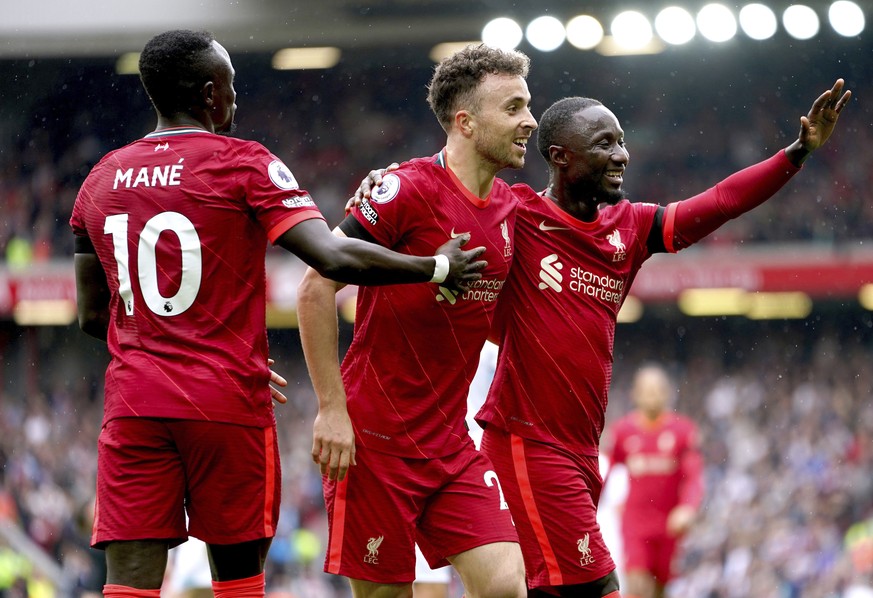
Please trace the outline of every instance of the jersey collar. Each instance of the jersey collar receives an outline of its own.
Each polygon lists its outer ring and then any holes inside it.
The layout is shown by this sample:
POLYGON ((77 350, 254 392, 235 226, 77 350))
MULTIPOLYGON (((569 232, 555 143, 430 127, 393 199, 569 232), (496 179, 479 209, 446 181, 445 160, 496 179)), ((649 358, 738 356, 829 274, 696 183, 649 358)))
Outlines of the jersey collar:
POLYGON ((447 160, 446 148, 443 148, 436 157, 435 164, 445 170, 454 184, 470 203, 479 208, 486 208, 490 203, 491 197, 494 187, 492 184, 492 191, 483 199, 474 194, 467 189, 453 171, 449 168, 447 160))

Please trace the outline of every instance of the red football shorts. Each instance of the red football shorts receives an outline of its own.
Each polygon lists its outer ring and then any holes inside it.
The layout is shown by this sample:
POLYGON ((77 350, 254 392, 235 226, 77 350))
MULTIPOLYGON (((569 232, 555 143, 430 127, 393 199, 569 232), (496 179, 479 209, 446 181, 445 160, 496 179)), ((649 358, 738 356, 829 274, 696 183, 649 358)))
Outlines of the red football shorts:
POLYGON ((91 544, 101 549, 110 541, 153 539, 168 540, 172 547, 187 539, 189 534, 211 544, 232 544, 274 536, 278 517, 281 483, 281 472, 275 426, 260 428, 213 422, 147 418, 118 418, 105 423, 98 440, 97 500, 91 544), (186 510, 190 522, 186 530, 186 510))
POLYGON ((378 583, 411 583, 415 578, 415 542, 433 569, 448 564, 449 557, 491 542, 519 542, 507 508, 502 500, 496 476, 487 460, 470 443, 469 447, 449 456, 438 459, 406 459, 357 446, 356 463, 341 483, 322 477, 329 524, 329 539, 324 568, 326 572, 378 583))
POLYGON ((586 583, 599 579, 616 568, 603 539, 596 518, 596 507, 602 487, 597 458, 576 455, 557 447, 508 434, 489 425, 483 435, 481 449, 491 461, 500 480, 517 529, 525 564, 528 587, 535 588, 586 583))
POLYGON ((638 571, 649 572, 660 584, 665 585, 673 578, 672 569, 673 561, 679 539, 667 535, 642 537, 635 535, 628 529, 628 533, 622 532, 623 549, 625 562, 624 566, 625 572, 638 571))

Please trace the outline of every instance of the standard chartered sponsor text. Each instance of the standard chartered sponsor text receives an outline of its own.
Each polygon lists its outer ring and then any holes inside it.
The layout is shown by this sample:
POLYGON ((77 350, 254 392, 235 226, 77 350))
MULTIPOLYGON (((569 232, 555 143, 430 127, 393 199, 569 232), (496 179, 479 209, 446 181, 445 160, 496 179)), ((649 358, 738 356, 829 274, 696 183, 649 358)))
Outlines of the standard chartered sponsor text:
POLYGON ((505 281, 496 279, 480 279, 472 284, 469 289, 464 292, 461 298, 468 301, 476 301, 491 302, 496 301, 503 286, 505 281))
POLYGON ((571 291, 582 293, 592 297, 598 298, 604 301, 619 304, 623 294, 624 281, 605 275, 599 275, 578 267, 572 267, 570 271, 569 287, 571 291))

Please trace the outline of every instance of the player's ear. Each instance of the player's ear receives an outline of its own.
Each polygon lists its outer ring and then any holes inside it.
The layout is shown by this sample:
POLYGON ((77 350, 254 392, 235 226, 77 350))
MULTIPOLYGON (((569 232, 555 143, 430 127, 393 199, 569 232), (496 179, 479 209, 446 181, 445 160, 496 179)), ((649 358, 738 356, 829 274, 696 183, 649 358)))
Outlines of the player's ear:
POLYGON ((214 83, 210 80, 203 84, 203 85, 197 93, 199 96, 199 101, 208 109, 212 109, 214 106, 215 97, 214 99, 214 83))
POLYGON ((460 110, 455 113, 454 122, 456 127, 463 136, 468 137, 472 136, 474 125, 473 118, 470 112, 464 110, 460 110))
POLYGON ((558 166, 566 166, 569 162, 568 150, 562 146, 556 145, 551 145, 549 148, 549 152, 550 162, 558 166))

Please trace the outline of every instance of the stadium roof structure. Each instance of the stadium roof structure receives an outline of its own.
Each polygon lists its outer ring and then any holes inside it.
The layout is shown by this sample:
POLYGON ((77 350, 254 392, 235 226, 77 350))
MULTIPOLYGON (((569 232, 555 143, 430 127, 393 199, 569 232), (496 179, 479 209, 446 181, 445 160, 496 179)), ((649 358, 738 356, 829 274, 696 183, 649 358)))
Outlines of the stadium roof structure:
POLYGON ((0 58, 104 56, 138 51, 153 34, 172 28, 210 29, 233 52, 273 52, 284 47, 334 46, 344 49, 418 47, 483 39, 486 25, 496 20, 509 24, 519 41, 524 37, 532 48, 546 52, 568 44, 586 50, 585 41, 574 42, 574 33, 600 29, 605 51, 622 35, 616 28, 619 20, 629 26, 629 38, 652 40, 645 52, 660 51, 664 46, 685 44, 701 37, 718 44, 738 34, 754 41, 788 33, 793 39, 810 39, 829 30, 850 38, 862 35, 869 2, 856 3, 848 0, 792 2, 785 0, 726 3, 686 0, 655 2, 620 0, 608 3, 586 0, 370 0, 223 0, 124 2, 113 0, 42 0, 38 3, 5 2, 0 27, 0 58))

